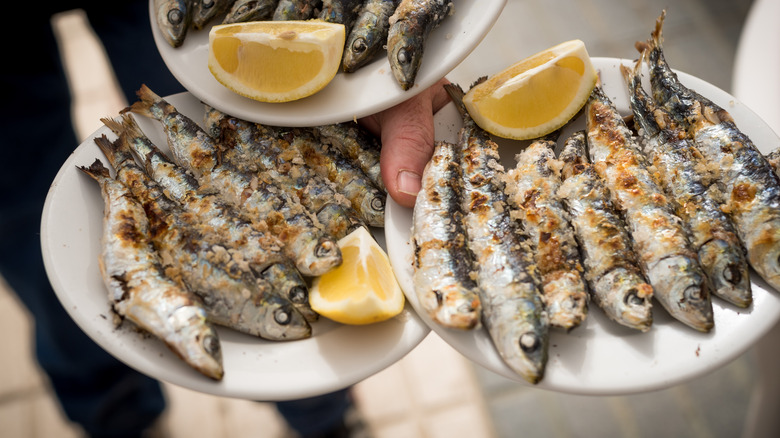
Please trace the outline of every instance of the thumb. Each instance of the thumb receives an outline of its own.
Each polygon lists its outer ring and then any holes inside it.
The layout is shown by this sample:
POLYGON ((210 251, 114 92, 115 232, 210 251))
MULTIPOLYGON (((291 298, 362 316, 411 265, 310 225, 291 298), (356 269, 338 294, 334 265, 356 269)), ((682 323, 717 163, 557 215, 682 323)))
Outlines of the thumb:
POLYGON ((433 86, 410 99, 371 117, 366 124, 380 132, 382 145, 380 160, 381 174, 389 195, 399 204, 406 207, 412 207, 420 190, 423 171, 432 154, 434 145, 434 132, 433 115, 450 100, 443 86, 449 81, 443 79, 433 86))

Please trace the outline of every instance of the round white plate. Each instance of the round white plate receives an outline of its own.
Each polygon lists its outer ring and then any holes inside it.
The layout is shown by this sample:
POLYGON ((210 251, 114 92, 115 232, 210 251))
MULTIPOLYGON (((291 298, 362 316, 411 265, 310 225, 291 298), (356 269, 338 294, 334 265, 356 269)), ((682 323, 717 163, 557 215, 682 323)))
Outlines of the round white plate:
MULTIPOLYGON (((102 228, 103 202, 98 185, 75 167, 90 165, 97 157, 108 167, 108 162, 92 140, 104 133, 115 139, 107 128, 101 128, 85 140, 64 163, 52 185, 43 210, 41 229, 41 242, 46 270, 55 291, 65 309, 81 328, 100 346, 123 362, 149 376, 200 392, 229 397, 274 401, 294 399, 322 394, 352 385, 391 365, 412 350, 430 331, 408 304, 399 316, 381 323, 363 326, 347 326, 322 318, 313 325, 313 336, 309 339, 284 342, 267 341, 224 328, 218 328, 223 354, 225 374, 222 381, 216 382, 193 370, 156 339, 139 334, 129 322, 115 329, 105 287, 98 268, 98 260, 102 228)), ((188 92, 165 98, 182 112, 197 122, 203 120, 204 106, 188 92)), ((155 120, 138 117, 140 126, 161 149, 168 151, 163 131, 155 120)), ((382 231, 376 234, 381 245, 385 245, 382 231)))
MULTIPOLYGON (((707 373, 727 363, 745 351, 780 319, 780 293, 771 289, 762 279, 753 274, 754 305, 748 309, 739 309, 713 297, 715 328, 708 334, 699 333, 672 319, 659 304, 654 305, 654 324, 649 332, 643 333, 623 327, 609 320, 595 304, 591 303, 589 315, 583 325, 568 333, 558 330, 551 331, 549 357, 545 375, 538 387, 568 393, 595 395, 628 394, 662 389, 707 373)), ((389 257, 406 296, 427 324, 448 343, 465 356, 480 365, 505 377, 526 383, 502 362, 484 328, 468 332, 447 329, 433 322, 420 307, 413 290, 410 233, 412 222, 412 210, 388 201, 385 228, 389 257)), ((727 93, 699 79, 679 72, 681 81, 728 110, 741 128, 764 153, 780 144, 777 135, 755 114, 727 93)), ((633 66, 633 61, 605 58, 593 58, 594 65, 600 72, 604 90, 622 114, 629 114, 628 97, 618 66, 620 62, 633 66)), ((462 122, 452 103, 435 115, 436 139, 455 142, 462 122)), ((514 157, 528 142, 501 140, 499 144, 503 164, 507 169, 515 167, 514 157)), ((581 115, 561 135, 562 140, 576 129, 585 129, 581 115)))
MULTIPOLYGON (((154 1, 150 0, 150 17, 155 41, 163 59, 173 74, 186 89, 204 102, 224 112, 250 121, 281 126, 312 126, 346 121, 374 114, 410 98, 437 82, 455 67, 474 49, 490 30, 506 4, 506 0, 460 0, 455 2, 455 12, 431 32, 425 47, 425 55, 414 86, 405 92, 397 83, 390 69, 386 56, 380 56, 373 62, 352 73, 339 72, 330 84, 318 93, 300 100, 284 103, 263 103, 236 94, 219 83, 210 72, 207 65, 209 26, 199 31, 190 30, 182 46, 175 49, 165 41, 154 18, 154 1)), ((213 23, 221 22, 220 16, 213 23)))

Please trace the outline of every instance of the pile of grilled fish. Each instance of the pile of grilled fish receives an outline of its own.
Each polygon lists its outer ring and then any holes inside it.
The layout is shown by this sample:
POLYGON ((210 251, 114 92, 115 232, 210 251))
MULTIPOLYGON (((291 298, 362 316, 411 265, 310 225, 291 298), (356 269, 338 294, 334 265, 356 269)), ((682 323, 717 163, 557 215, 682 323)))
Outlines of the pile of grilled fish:
POLYGON ((379 177, 379 140, 353 122, 306 128, 283 128, 250 123, 205 106, 203 128, 145 86, 138 91, 139 99, 116 119, 101 119, 117 138, 111 141, 105 134, 94 140, 114 171, 114 177, 98 158, 92 165, 78 168, 99 182, 105 205, 100 267, 114 313, 159 338, 195 369, 216 380, 223 376, 219 339, 211 323, 269 340, 307 339, 318 316, 308 305, 308 280, 338 266, 342 260, 337 241, 359 227, 383 227, 386 193, 379 177), (132 113, 157 120, 165 133, 172 157, 167 156, 141 129, 132 113))
POLYGON ((190 28, 200 30, 219 17, 224 17, 222 24, 269 20, 305 20, 317 18, 329 22, 344 24, 347 34, 342 63, 343 72, 353 72, 372 61, 385 49, 394 77, 405 91, 413 86, 422 61, 426 41, 430 32, 454 11, 453 0, 155 0, 157 24, 166 40, 175 48, 182 45, 190 28))
POLYGON ((664 60, 661 31, 665 12, 658 20, 649 40, 635 44, 641 54, 634 67, 621 66, 633 114, 624 119, 597 83, 584 109, 585 129, 566 136, 557 155, 559 132, 532 141, 516 158, 516 168, 507 170, 499 163, 498 146, 473 122, 462 103, 463 92, 458 85, 446 86, 464 119, 457 143, 436 142, 433 158, 426 168, 413 215, 413 283, 420 305, 436 323, 452 328, 473 329, 484 325, 502 360, 525 380, 536 384, 543 376, 548 352, 549 332, 554 328, 572 330, 585 320, 591 299, 614 322, 646 333, 652 328, 654 300, 683 325, 705 333, 714 327, 711 295, 741 309, 753 304, 749 267, 774 288, 780 291, 780 179, 772 166, 734 122, 727 111, 682 84, 664 60), (646 64, 652 93, 644 91, 639 77, 646 64))

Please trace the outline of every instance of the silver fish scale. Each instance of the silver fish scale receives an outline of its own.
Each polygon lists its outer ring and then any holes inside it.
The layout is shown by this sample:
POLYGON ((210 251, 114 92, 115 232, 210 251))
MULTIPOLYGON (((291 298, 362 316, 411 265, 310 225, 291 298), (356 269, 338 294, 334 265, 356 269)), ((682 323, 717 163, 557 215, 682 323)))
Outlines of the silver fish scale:
POLYGON ((559 158, 563 165, 563 182, 557 192, 567 210, 580 248, 585 268, 585 275, 591 295, 596 303, 609 318, 625 326, 642 331, 650 330, 652 322, 652 288, 643 277, 624 222, 609 199, 609 192, 591 164, 587 161, 585 149, 586 136, 584 131, 578 131, 567 138, 559 158))
POLYGON ((665 189, 675 202, 675 211, 687 226, 693 247, 697 251, 701 265, 707 275, 714 294, 739 307, 748 308, 752 302, 752 297, 748 265, 741 244, 730 218, 723 212, 705 184, 705 179, 709 179, 704 161, 685 131, 677 126, 670 114, 651 99, 641 86, 639 72, 643 62, 640 58, 633 70, 621 65, 629 90, 630 104, 644 150, 654 165, 665 189))
POLYGON ((151 245, 149 225, 142 206, 122 183, 110 177, 109 171, 97 160, 89 167, 78 167, 98 182, 105 204, 100 259, 100 268, 113 309, 120 315, 161 340, 188 364, 205 375, 219 381, 224 373, 218 334, 207 320, 205 311, 184 286, 165 275, 162 269, 160 258, 151 245))
MULTIPOLYGON (((464 127, 459 131, 458 149, 454 152, 461 154, 462 183, 461 204, 469 247, 475 258, 475 270, 483 311, 482 319, 500 356, 507 365, 530 383, 537 383, 543 376, 547 360, 549 339, 549 322, 540 290, 541 283, 527 238, 517 221, 512 218, 504 187, 504 169, 499 163, 498 145, 469 117, 465 107, 460 106, 464 127)), ((459 86, 445 87, 457 104, 461 105, 463 93, 459 86)))
POLYGON ((568 215, 556 193, 561 182, 554 153, 555 142, 540 139, 533 142, 516 157, 517 166, 507 172, 507 188, 509 199, 531 240, 531 245, 535 252, 535 259, 540 273, 543 293, 551 325, 569 330, 581 324, 587 316, 587 289, 582 276, 583 269, 581 265, 579 250, 570 225, 568 215))
MULTIPOLYGON (((134 166, 134 161, 126 160, 117 164, 118 175, 128 180, 135 179, 130 185, 148 213, 160 224, 152 236, 156 248, 166 265, 172 268, 203 301, 208 311, 210 320, 218 324, 227 326, 242 332, 272 340, 305 338, 311 334, 311 329, 303 316, 285 299, 279 296, 271 284, 256 277, 244 260, 235 258, 224 245, 209 242, 204 238, 200 227, 196 226, 177 210, 166 210, 159 200, 154 183, 146 179, 142 171, 134 166)), ((99 144, 101 150, 110 152, 113 146, 99 144)), ((117 154, 109 158, 113 160, 122 156, 117 154)), ((123 139, 121 135, 116 144, 121 144, 123 139)))
POLYGON ((468 247, 460 206, 460 167, 455 158, 455 145, 445 142, 436 142, 432 158, 427 165, 422 177, 422 188, 418 195, 414 208, 412 238, 414 259, 413 285, 421 307, 437 323, 450 328, 472 329, 480 326, 481 308, 477 284, 472 276, 473 268, 473 256, 468 247))
POLYGON ((423 58, 424 46, 429 35, 454 9, 452 0, 402 0, 389 20, 390 26, 387 39, 387 53, 392 72, 400 86, 405 90, 413 86, 423 58))
POLYGON ((731 217, 746 251, 749 263, 761 277, 776 289, 780 291, 780 180, 769 163, 752 142, 736 125, 729 112, 682 84, 665 59, 662 46, 662 28, 665 14, 661 14, 649 41, 637 45, 638 49, 645 51, 653 97, 682 126, 686 128, 696 147, 705 159, 716 171, 725 209, 731 217))
POLYGON ((654 295, 670 315, 692 328, 704 332, 708 331, 714 326, 710 293, 705 275, 691 246, 685 229, 679 217, 675 215, 659 184, 649 172, 638 155, 638 147, 623 119, 597 84, 586 105, 588 143, 591 161, 609 189, 613 203, 621 212, 628 226, 642 269, 654 290, 654 295))

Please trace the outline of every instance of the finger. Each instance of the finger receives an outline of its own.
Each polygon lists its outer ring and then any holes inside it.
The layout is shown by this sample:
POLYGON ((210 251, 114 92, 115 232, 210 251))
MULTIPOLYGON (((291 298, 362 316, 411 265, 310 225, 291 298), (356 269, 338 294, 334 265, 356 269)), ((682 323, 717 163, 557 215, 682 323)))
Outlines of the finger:
POLYGON ((382 151, 380 159, 382 176, 389 195, 399 204, 408 207, 413 206, 420 188, 422 173, 432 154, 434 138, 433 114, 448 103, 451 99, 442 86, 450 81, 443 79, 413 98, 378 114, 362 119, 361 123, 381 135, 382 151))

